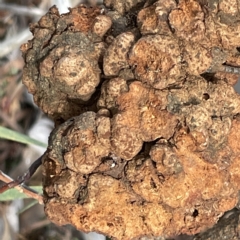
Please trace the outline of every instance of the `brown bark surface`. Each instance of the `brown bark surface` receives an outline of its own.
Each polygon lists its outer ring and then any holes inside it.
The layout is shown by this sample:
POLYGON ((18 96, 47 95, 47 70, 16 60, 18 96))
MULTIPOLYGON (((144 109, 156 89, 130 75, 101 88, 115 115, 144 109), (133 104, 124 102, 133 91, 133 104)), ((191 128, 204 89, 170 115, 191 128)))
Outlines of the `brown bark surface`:
POLYGON ((34 38, 22 46, 23 55, 26 63, 24 70, 24 83, 34 96, 35 101, 57 124, 49 139, 49 146, 44 157, 43 181, 46 213, 51 220, 58 224, 72 224, 82 231, 96 231, 117 239, 135 239, 145 236, 174 236, 182 234, 194 234, 213 226, 224 213, 237 205, 240 186, 240 120, 238 116, 240 111, 240 98, 232 86, 237 80, 235 66, 240 66, 239 48, 240 38, 240 17, 237 1, 197 1, 191 0, 169 1, 123 1, 105 0, 106 9, 79 6, 60 16, 56 7, 52 7, 46 15, 37 23, 31 26, 34 38))

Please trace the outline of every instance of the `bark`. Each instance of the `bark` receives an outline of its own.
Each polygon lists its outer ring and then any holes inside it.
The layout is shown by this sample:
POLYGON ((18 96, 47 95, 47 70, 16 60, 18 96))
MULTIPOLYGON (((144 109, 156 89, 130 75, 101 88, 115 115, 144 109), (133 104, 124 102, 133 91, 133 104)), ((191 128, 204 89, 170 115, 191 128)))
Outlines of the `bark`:
POLYGON ((34 96, 34 100, 45 113, 55 121, 56 126, 49 139, 49 146, 43 158, 43 175, 45 210, 49 218, 57 224, 72 224, 82 231, 96 231, 117 239, 136 239, 146 236, 159 236, 168 237, 184 234, 192 235, 212 227, 224 213, 237 205, 240 186, 239 148, 240 134, 240 97, 232 88, 236 82, 240 64, 239 50, 240 34, 239 12, 237 1, 168 0, 154 1, 122 1, 106 0, 104 9, 99 7, 89 8, 82 5, 60 16, 55 6, 37 23, 31 26, 34 38, 22 46, 23 55, 26 64, 24 70, 24 83, 34 96))

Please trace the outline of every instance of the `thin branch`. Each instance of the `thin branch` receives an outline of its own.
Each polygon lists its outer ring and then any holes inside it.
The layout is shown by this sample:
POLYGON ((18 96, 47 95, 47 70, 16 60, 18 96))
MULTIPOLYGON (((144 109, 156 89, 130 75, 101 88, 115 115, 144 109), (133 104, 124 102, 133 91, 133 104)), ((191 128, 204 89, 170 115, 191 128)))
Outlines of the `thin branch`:
POLYGON ((1 43, 0 44, 0 50, 1 48, 0 54, 0 58, 1 58, 10 53, 15 49, 20 47, 20 45, 24 43, 28 40, 32 38, 32 33, 28 30, 30 29, 26 29, 22 31, 20 31, 22 32, 14 36, 10 39, 5 39, 7 40, 1 43))
POLYGON ((42 156, 32 163, 32 164, 28 170, 24 175, 19 177, 15 180, 12 179, 1 171, 0 172, 0 180, 1 180, 7 183, 0 187, 0 193, 2 193, 9 189, 14 187, 19 190, 19 191, 24 193, 28 196, 35 199, 41 204, 43 204, 43 197, 39 193, 28 187, 24 185, 19 185, 31 178, 31 176, 35 173, 38 168, 42 163, 42 156))
POLYGON ((34 17, 40 17, 44 15, 45 13, 46 12, 38 8, 33 7, 19 6, 21 5, 12 4, 8 4, 0 3, 0 9, 2 9, 10 11, 14 13, 14 14, 27 16, 34 17))

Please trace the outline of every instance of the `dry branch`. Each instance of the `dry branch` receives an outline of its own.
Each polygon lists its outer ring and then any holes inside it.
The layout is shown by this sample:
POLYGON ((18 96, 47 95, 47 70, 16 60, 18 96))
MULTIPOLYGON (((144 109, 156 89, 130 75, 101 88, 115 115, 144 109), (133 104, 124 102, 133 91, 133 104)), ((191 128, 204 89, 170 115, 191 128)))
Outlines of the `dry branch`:
POLYGON ((40 17, 46 12, 38 8, 22 6, 21 5, 11 4, 0 3, 0 9, 2 9, 10 11, 17 15, 21 15, 33 17, 40 17))
POLYGON ((36 199, 37 200, 39 204, 43 204, 43 199, 42 195, 41 195, 37 192, 30 188, 24 185, 19 185, 22 184, 18 181, 12 179, 1 171, 0 172, 0 180, 6 183, 0 187, 0 193, 4 192, 10 188, 14 187, 15 188, 21 192, 25 194, 30 198, 36 199))

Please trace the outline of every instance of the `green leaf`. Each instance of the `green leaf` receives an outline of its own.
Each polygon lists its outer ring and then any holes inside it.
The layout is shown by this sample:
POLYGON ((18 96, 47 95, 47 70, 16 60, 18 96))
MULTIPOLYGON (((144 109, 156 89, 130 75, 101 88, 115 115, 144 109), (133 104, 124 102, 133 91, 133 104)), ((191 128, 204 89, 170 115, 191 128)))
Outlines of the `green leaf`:
MULTIPOLYGON (((19 192, 19 190, 13 188, 11 189, 10 189, 0 194, 0 201, 9 201, 17 199, 27 198, 31 198, 23 193, 19 192)), ((30 188, 36 191, 40 194, 42 194, 42 188, 44 187, 40 186, 30 186, 30 188)))
POLYGON ((26 135, 16 132, 7 128, 5 128, 0 126, 0 138, 2 138, 18 142, 26 144, 32 144, 37 145, 42 147, 47 148, 47 144, 41 142, 37 140, 31 138, 26 135))

